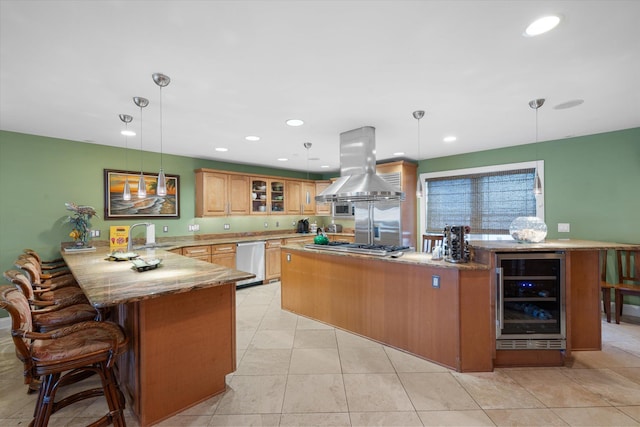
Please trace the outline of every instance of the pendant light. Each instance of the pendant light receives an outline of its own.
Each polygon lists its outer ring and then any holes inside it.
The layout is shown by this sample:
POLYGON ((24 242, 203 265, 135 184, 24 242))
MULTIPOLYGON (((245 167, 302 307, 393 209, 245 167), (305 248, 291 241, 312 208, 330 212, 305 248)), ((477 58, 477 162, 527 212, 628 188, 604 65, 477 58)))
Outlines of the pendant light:
MULTIPOLYGON (((418 153, 417 157, 418 163, 420 160, 420 120, 425 116, 425 111, 421 110, 417 110, 412 113, 414 118, 418 121, 418 153)), ((416 198, 422 198, 424 193, 423 190, 423 185, 418 173, 418 178, 416 190, 416 198)))
MULTIPOLYGON (((536 114, 535 127, 535 139, 536 145, 538 142, 538 109, 544 104, 545 100, 544 98, 530 100, 529 104, 530 108, 534 109, 536 114)), ((536 147, 536 165, 533 191, 535 195, 542 195, 542 185, 540 177, 538 173, 538 169, 537 164, 538 160, 537 157, 537 144, 536 147)))
POLYGON ((135 104, 140 108, 140 154, 141 164, 140 175, 138 185, 138 189, 137 198, 146 198, 146 186, 143 173, 143 164, 142 141, 142 109, 147 106, 149 103, 148 99, 140 97, 134 97, 133 99, 135 104))
MULTIPOLYGON (((125 123, 125 130, 123 133, 125 137, 125 148, 126 170, 128 170, 128 137, 129 133, 128 128, 128 124, 133 120, 132 116, 124 114, 120 114, 119 117, 121 121, 125 123)), ((127 173, 125 176, 125 182, 122 197, 123 200, 127 201, 131 199, 131 195, 129 182, 127 173)))
MULTIPOLYGON (((307 152, 306 156, 306 160, 307 164, 306 163, 307 175, 307 180, 309 180, 309 149, 311 148, 312 144, 313 143, 308 142, 304 142, 304 146, 307 152)), ((311 202, 311 196, 309 191, 307 189, 306 196, 306 203, 308 206, 311 202)))
POLYGON ((160 90, 160 97, 159 102, 160 108, 160 169, 157 180, 156 193, 159 196, 166 196, 167 192, 166 185, 166 179, 165 174, 163 168, 163 155, 162 120, 162 88, 167 86, 170 82, 170 78, 162 73, 154 73, 152 76, 154 82, 159 86, 160 90))

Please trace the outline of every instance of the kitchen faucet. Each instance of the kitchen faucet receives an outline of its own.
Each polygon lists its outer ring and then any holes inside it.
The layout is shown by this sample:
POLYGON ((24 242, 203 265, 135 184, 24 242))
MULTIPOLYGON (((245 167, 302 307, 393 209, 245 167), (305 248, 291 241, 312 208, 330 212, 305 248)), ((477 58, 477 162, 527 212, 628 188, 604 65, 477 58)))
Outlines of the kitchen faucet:
POLYGON ((155 228, 154 224, 147 222, 143 223, 137 223, 130 226, 127 244, 127 250, 128 252, 132 251, 133 246, 132 237, 132 231, 138 226, 145 225, 147 230, 146 237, 146 241, 145 245, 155 244, 155 228))

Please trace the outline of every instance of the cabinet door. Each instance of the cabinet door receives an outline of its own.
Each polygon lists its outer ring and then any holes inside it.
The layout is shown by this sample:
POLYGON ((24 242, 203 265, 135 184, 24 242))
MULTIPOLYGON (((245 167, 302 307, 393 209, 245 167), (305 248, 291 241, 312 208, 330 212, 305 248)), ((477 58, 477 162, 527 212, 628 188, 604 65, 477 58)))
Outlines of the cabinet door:
POLYGON ((280 277, 281 273, 281 240, 269 240, 266 242, 265 259, 266 263, 265 278, 267 281, 272 279, 276 279, 280 277))
POLYGON ((196 179, 196 216, 200 217, 213 216, 222 216, 227 214, 228 175, 224 174, 209 172, 198 172, 196 179))
POLYGON ((286 195, 285 199, 286 213, 289 214, 302 214, 302 201, 301 197, 302 189, 302 181, 286 181, 286 185, 285 189, 286 195))
POLYGON ((250 212, 251 214, 266 215, 268 212, 267 205, 268 207, 269 192, 268 181, 264 178, 258 178, 252 177, 250 185, 251 189, 251 203, 250 212))
POLYGON ((310 215, 315 215, 316 209, 315 195, 316 193, 316 186, 314 182, 302 182, 301 190, 301 198, 303 209, 303 213, 310 215))
MULTIPOLYGON (((331 215, 331 203, 322 203, 316 202, 316 215, 331 215)), ((330 181, 320 181, 315 183, 315 195, 319 194, 323 191, 330 185, 330 181)))
POLYGON ((250 180, 248 176, 238 175, 228 175, 228 196, 229 209, 228 213, 231 215, 246 215, 250 213, 250 180))
POLYGON ((275 214, 283 214, 285 211, 285 184, 284 180, 270 180, 268 184, 269 190, 268 197, 270 201, 270 207, 269 212, 275 214))
POLYGON ((233 242, 228 244, 220 244, 211 246, 212 250, 211 261, 212 263, 231 268, 236 269, 236 246, 233 242))

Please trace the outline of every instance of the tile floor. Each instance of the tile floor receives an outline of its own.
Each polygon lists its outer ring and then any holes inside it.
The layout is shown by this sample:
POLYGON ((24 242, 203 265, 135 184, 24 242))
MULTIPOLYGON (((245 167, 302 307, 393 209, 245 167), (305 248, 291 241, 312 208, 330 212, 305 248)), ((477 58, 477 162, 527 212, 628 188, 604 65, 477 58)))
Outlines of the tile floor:
MULTIPOLYGON (((603 323, 603 352, 575 352, 573 367, 549 368, 498 369, 491 373, 461 374, 379 344, 311 320, 280 310, 280 283, 240 289, 237 294, 237 328, 238 362, 237 371, 227 377, 228 388, 226 392, 163 422, 162 426, 509 426, 617 426, 640 425, 640 325, 628 323, 618 325, 603 323)), ((0 332, 0 426, 24 426, 30 422, 36 396, 26 394, 26 387, 22 384, 21 363, 16 359, 6 326, 0 332)), ((72 426, 85 425, 106 412, 102 397, 67 407, 53 416, 51 426, 72 426)), ((127 425, 138 426, 137 421, 127 408, 127 425)))

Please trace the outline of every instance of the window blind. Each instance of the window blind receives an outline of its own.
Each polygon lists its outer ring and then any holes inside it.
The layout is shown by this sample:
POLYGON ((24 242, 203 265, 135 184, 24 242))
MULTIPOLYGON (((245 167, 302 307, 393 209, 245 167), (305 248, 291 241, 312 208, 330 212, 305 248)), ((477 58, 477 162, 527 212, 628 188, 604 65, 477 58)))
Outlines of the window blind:
POLYGON ((536 216, 536 201, 533 192, 535 168, 522 169, 466 175, 426 179, 426 228, 428 232, 442 232, 446 225, 469 225, 473 234, 509 234, 509 224, 518 216, 536 216))

